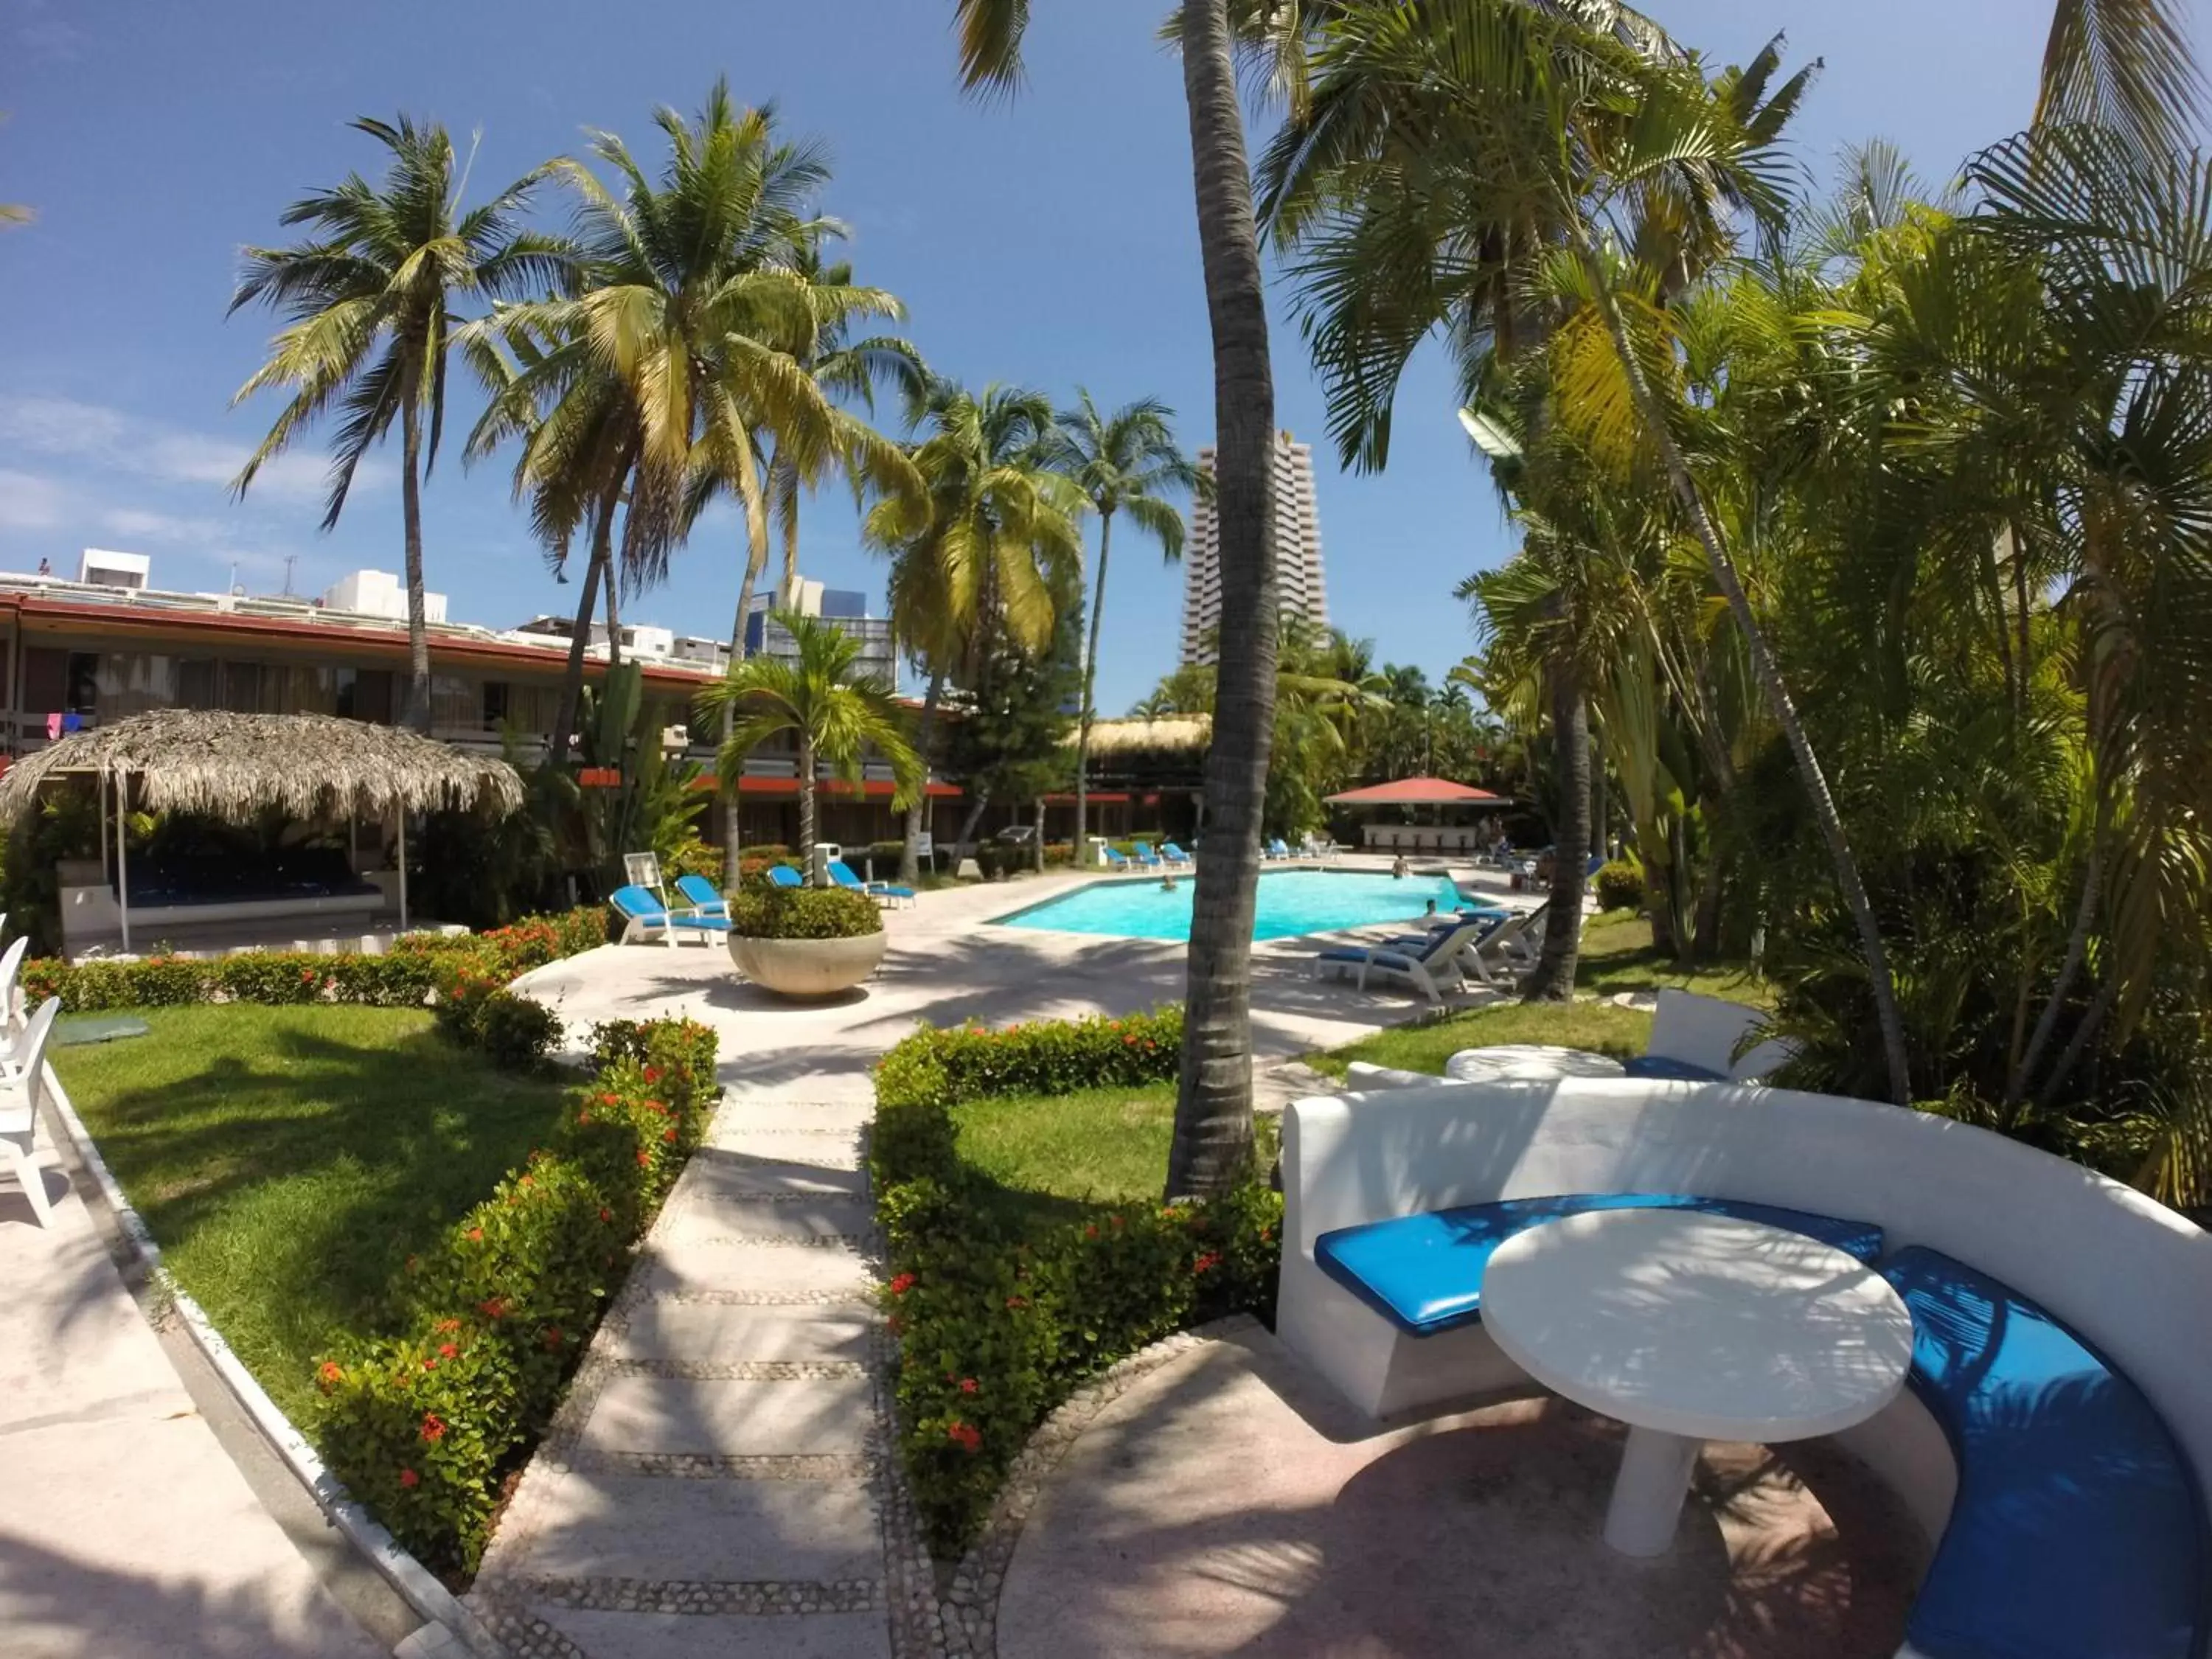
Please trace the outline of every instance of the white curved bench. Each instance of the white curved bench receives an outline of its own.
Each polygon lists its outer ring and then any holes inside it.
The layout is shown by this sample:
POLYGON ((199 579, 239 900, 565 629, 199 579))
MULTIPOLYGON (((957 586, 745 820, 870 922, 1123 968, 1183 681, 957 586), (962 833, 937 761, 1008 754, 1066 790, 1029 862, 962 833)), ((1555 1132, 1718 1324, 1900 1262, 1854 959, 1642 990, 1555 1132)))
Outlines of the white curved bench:
MULTIPOLYGON (((1296 1102, 1285 1115, 1282 1166, 1285 1209, 1278 1327, 1279 1337, 1370 1416, 1397 1419, 1482 1396, 1527 1392, 1532 1385, 1475 1322, 1419 1338, 1405 1333, 1317 1266, 1314 1243, 1324 1232, 1388 1218, 1504 1200, 1580 1193, 1678 1193, 1770 1205, 1879 1223, 1888 1250, 1928 1246, 2008 1285, 2081 1334, 2149 1400, 2191 1465, 2198 1493, 2212 1489, 2212 1236, 2141 1194, 2085 1169, 1980 1129, 1883 1104, 1739 1085, 1564 1079, 1545 1083, 1433 1084, 1296 1102)), ((1896 1490, 1931 1541, 1942 1536, 1960 1488, 1950 1443, 1934 1416, 1910 1391, 1877 1418, 1838 1438, 1896 1490)))

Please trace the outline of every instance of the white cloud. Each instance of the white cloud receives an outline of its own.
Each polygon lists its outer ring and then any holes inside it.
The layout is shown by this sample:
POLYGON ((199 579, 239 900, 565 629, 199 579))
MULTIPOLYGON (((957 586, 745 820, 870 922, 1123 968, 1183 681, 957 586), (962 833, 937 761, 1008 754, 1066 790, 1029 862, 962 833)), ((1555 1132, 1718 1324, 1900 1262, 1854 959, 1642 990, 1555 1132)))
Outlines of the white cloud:
POLYGON ((133 507, 118 507, 102 510, 96 519, 102 532, 123 538, 205 544, 230 533, 232 527, 213 519, 182 516, 133 507))
POLYGON ((52 482, 33 474, 10 470, 0 470, 0 526, 21 530, 50 529, 61 523, 64 516, 64 492, 52 482))
MULTIPOLYGON (((0 440, 28 453, 82 462, 100 469, 183 485, 226 489, 252 454, 251 446, 146 420, 110 407, 63 398, 0 398, 0 440)), ((321 501, 328 489, 328 458, 318 450, 302 446, 265 463, 255 477, 252 495, 291 501, 321 501)), ((397 479, 392 465, 372 456, 357 468, 351 489, 357 495, 383 489, 397 479)))

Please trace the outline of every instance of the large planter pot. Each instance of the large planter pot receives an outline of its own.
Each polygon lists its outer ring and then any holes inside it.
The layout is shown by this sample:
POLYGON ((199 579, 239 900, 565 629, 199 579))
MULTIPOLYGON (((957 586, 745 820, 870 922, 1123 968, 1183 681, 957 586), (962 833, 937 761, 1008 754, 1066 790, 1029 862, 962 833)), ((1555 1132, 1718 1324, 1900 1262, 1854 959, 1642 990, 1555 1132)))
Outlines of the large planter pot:
POLYGON ((865 982, 878 965, 886 947, 886 934, 881 930, 866 935, 828 939, 781 939, 728 935, 731 958, 744 978, 780 995, 797 999, 826 998, 865 982))

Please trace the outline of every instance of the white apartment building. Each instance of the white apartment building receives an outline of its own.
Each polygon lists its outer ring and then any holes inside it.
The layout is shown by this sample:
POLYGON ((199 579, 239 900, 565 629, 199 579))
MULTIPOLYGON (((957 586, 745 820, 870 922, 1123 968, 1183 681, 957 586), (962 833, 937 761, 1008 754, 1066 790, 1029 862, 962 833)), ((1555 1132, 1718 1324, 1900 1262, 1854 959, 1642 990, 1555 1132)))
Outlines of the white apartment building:
MULTIPOLYGON (((1328 620, 1324 573, 1310 445, 1297 442, 1286 430, 1278 434, 1273 456, 1279 613, 1304 617, 1317 628, 1326 628, 1328 620)), ((1215 659, 1211 640, 1221 620, 1221 596, 1218 528, 1211 500, 1202 492, 1194 501, 1185 558, 1185 587, 1180 656, 1183 664, 1210 664, 1215 659)), ((1199 467, 1210 475, 1214 465, 1214 450, 1209 446, 1199 451, 1199 467)))

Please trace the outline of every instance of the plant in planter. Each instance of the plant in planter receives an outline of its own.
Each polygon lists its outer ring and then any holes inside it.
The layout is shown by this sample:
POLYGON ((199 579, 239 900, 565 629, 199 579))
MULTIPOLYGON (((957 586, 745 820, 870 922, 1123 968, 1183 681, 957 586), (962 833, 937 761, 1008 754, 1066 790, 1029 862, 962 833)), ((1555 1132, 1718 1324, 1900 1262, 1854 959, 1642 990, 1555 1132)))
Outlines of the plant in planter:
POLYGON ((832 996, 864 981, 879 963, 886 944, 880 912, 873 899, 841 889, 780 889, 763 884, 740 890, 731 899, 728 943, 732 961, 745 978, 783 996, 803 998, 832 996))

